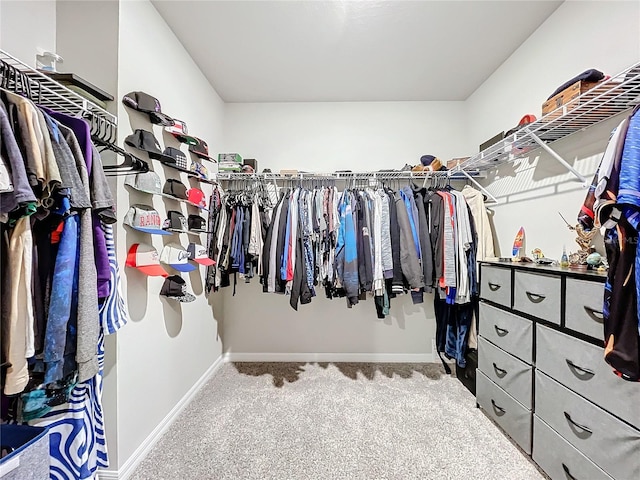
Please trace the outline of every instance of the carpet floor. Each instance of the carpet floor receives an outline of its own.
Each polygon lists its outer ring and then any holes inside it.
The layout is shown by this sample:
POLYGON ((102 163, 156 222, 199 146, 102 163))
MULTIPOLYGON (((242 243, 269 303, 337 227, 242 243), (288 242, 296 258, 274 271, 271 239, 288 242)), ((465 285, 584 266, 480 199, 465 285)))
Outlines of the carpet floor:
POLYGON ((224 365, 209 381, 144 459, 131 477, 138 480, 273 479, 392 479, 529 480, 545 478, 527 458, 475 405, 475 399, 456 378, 445 374, 440 365, 429 364, 273 363, 238 363, 224 365))

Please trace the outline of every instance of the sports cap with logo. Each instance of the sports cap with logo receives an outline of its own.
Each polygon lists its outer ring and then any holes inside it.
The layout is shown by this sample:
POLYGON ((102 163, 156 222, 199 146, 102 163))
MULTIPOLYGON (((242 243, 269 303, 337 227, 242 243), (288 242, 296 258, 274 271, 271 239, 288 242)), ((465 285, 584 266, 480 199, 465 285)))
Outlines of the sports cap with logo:
POLYGON ((173 163, 171 166, 181 170, 189 171, 187 162, 187 158, 185 154, 179 149, 174 147, 166 147, 163 153, 164 155, 169 157, 173 159, 173 163))
POLYGON ((187 250, 189 254, 189 259, 198 263, 207 266, 214 265, 215 261, 208 257, 207 250, 205 247, 196 243, 190 243, 187 250))
POLYGON ((164 268, 160 265, 159 256, 156 250, 153 246, 146 244, 140 244, 136 243, 131 246, 128 252, 125 265, 139 270, 149 276, 161 276, 166 277, 169 275, 164 268))
POLYGON ((198 268, 188 262, 189 258, 189 254, 181 245, 169 243, 164 247, 160 256, 160 261, 165 264, 169 265, 176 270, 183 272, 189 272, 198 268))
POLYGON ((200 158, 209 160, 217 163, 216 159, 209 156, 209 151, 207 143, 203 140, 199 138, 195 137, 198 141, 198 143, 194 145, 189 145, 189 152, 194 154, 200 158))
POLYGON ((192 136, 188 135, 188 131, 186 123, 183 121, 174 119, 174 124, 170 126, 165 127, 165 131, 173 135, 178 141, 191 145, 197 145, 198 141, 197 137, 192 136))
POLYGON ((125 95, 122 100, 123 104, 131 108, 144 113, 147 113, 152 123, 159 125, 169 126, 173 125, 174 121, 171 117, 161 112, 161 105, 157 98, 143 92, 131 92, 125 95))
POLYGON ((186 186, 179 180, 175 179, 167 179, 163 188, 162 193, 166 196, 176 199, 183 200, 188 200, 187 190, 186 186))
POLYGON ((166 278, 159 294, 174 300, 185 303, 192 302, 196 299, 195 295, 187 292, 186 281, 177 275, 173 275, 166 278))
POLYGON ((159 160, 165 163, 171 164, 175 163, 175 159, 173 157, 163 154, 161 150, 160 145, 153 133, 142 129, 136 129, 133 134, 126 137, 124 141, 125 144, 134 148, 147 152, 150 158, 159 160))
POLYGON ((207 204, 206 203, 205 193, 201 190, 196 188, 190 188, 187 192, 187 199, 189 202, 202 209, 206 209, 207 204))
POLYGON ((206 220, 202 217, 198 215, 190 214, 188 217, 188 229, 193 232, 204 233, 206 232, 206 220))
POLYGON ((141 192, 151 194, 162 194, 162 185, 159 177, 154 171, 147 171, 149 172, 126 175, 124 184, 129 186, 141 192))
POLYGON ((150 234, 171 235, 172 233, 162 229, 162 221, 157 211, 152 206, 136 204, 130 207, 124 219, 123 224, 142 232, 150 234))
POLYGON ((196 174, 199 178, 206 180, 208 180, 208 171, 206 167, 199 162, 191 160, 191 164, 190 169, 191 172, 196 174))
POLYGON ((175 232, 187 233, 188 227, 187 220, 181 212, 175 211, 167 211, 167 218, 163 225, 163 229, 175 232))

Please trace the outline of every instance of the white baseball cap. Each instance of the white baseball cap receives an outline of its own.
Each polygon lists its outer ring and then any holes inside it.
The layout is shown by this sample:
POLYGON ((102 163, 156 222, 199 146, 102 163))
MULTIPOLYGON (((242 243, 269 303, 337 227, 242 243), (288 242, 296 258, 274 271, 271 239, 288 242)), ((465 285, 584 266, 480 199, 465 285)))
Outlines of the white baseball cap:
POLYGON ((215 261, 208 257, 207 250, 205 247, 196 243, 189 243, 187 250, 189 254, 189 259, 203 265, 207 266, 214 265, 215 261))
POLYGON ((164 247, 160 256, 160 262, 164 263, 181 272, 189 272, 195 270, 197 267, 189 263, 189 253, 181 245, 169 243, 164 247))

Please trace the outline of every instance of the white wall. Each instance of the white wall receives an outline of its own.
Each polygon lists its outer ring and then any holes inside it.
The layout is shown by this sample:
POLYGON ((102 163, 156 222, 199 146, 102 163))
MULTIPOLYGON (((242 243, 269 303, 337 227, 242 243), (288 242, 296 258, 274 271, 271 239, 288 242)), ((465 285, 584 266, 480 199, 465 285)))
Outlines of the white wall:
MULTIPOLYGON (((565 81, 589 68, 596 68, 608 74, 616 74, 640 60, 640 3, 611 1, 589 2, 567 1, 537 30, 521 46, 466 102, 470 152, 477 152, 478 145, 500 131, 505 131, 515 125, 524 114, 532 113, 540 117, 541 105, 554 90, 565 81)), ((492 193, 500 198, 502 204, 494 208, 494 219, 502 255, 510 256, 513 239, 520 226, 525 226, 528 252, 539 246, 548 257, 559 258, 564 244, 570 250, 577 250, 573 235, 556 212, 560 211, 573 225, 587 191, 548 155, 537 151, 532 158, 502 167, 485 181, 492 193)), ((607 122, 602 125, 553 144, 556 150, 590 180, 596 168, 610 132, 617 122, 607 122)))
MULTIPOLYGON (((259 169, 270 168, 274 171, 289 168, 312 171, 399 169, 407 163, 416 164, 422 154, 433 154, 445 159, 464 153, 464 105, 460 102, 364 102, 360 103, 313 103, 227 104, 225 116, 225 151, 241 153, 245 157, 258 159, 259 169)), ((415 360, 432 359, 431 339, 436 335, 432 295, 425 295, 425 303, 415 307, 408 296, 392 300, 391 316, 384 320, 378 320, 372 298, 349 310, 344 299, 327 300, 322 289, 309 305, 300 306, 298 313, 292 310, 286 296, 262 293, 255 278, 250 286, 239 282, 235 298, 228 287, 217 295, 224 295, 223 336, 225 351, 240 353, 252 352, 275 353, 404 354, 415 360)))
MULTIPOLYGON (((122 467, 133 453, 187 392, 220 356, 222 349, 212 308, 204 294, 204 266, 194 272, 183 275, 190 289, 198 298, 194 303, 182 304, 158 296, 163 280, 158 277, 147 277, 130 268, 125 268, 124 285, 132 321, 117 334, 118 466, 112 465, 112 469, 122 467)), ((215 151, 222 140, 223 103, 149 1, 120 3, 118 102, 127 92, 142 90, 160 99, 163 111, 186 122, 191 133, 205 139, 215 151)), ((126 229, 117 223, 118 257, 123 265, 129 245, 139 242, 151 242, 160 251, 165 242, 174 241, 186 245, 190 239, 185 233, 171 237, 151 236, 126 229)), ((119 102, 120 144, 135 128, 150 128, 148 117, 126 108, 119 102)), ((130 204, 148 201, 149 196, 129 191, 119 177, 117 194, 119 220, 123 218, 130 204)), ((154 196, 153 204, 163 217, 167 209, 181 209, 183 214, 194 213, 193 208, 154 196)), ((152 129, 162 145, 181 146, 157 126, 152 129)), ((151 166, 162 178, 179 176, 177 171, 163 168, 159 162, 151 160, 151 166)), ((210 193, 210 186, 193 181, 192 186, 202 185, 204 191, 210 193)), ((189 186, 188 178, 181 174, 182 181, 189 186)))
POLYGON ((29 65, 35 67, 35 61, 38 48, 52 52, 56 52, 56 0, 27 1, 21 0, 1 0, 0 5, 0 49, 4 50, 16 58, 29 65))

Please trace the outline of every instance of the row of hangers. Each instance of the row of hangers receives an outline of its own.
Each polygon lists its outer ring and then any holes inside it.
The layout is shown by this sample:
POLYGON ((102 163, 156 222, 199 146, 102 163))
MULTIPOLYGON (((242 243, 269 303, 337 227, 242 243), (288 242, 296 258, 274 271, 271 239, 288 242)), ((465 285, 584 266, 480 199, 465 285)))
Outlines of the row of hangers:
MULTIPOLYGON (((114 165, 103 165, 104 173, 110 176, 149 172, 148 163, 117 146, 117 127, 115 123, 102 116, 87 110, 83 110, 77 114, 89 122, 92 140, 101 152, 108 150, 124 158, 121 163, 114 165)), ((43 102, 42 86, 35 77, 29 76, 28 74, 3 60, 0 60, 0 88, 17 94, 27 98, 37 105, 47 106, 53 109, 60 108, 53 99, 57 95, 51 95, 43 102)), ((63 108, 65 112, 69 108, 63 108)))

